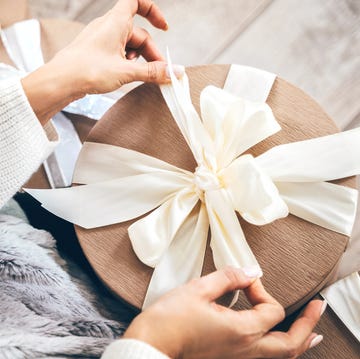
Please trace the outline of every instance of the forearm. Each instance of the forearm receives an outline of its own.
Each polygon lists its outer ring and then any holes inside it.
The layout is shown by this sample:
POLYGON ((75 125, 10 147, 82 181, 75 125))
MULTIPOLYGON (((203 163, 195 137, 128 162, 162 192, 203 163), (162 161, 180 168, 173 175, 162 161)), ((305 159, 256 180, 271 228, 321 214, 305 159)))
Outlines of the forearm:
POLYGON ((28 179, 31 175, 49 155, 56 145, 56 138, 48 138, 32 109, 21 86, 20 80, 16 79, 0 82, 0 207, 6 203, 14 194, 28 179))
POLYGON ((34 112, 42 125, 43 125, 55 114, 60 111, 70 103, 75 100, 85 96, 84 83, 78 74, 72 72, 71 66, 58 63, 56 58, 27 76, 21 80, 25 93, 34 112))

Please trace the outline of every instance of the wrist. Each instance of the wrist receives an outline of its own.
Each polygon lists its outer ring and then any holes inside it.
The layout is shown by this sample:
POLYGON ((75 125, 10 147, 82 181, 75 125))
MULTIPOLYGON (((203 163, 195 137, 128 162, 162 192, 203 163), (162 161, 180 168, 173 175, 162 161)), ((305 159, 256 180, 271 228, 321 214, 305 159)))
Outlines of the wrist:
POLYGON ((65 64, 59 64, 57 60, 54 59, 28 75, 21 80, 24 91, 32 108, 42 125, 43 125, 55 114, 60 111, 70 103, 84 96, 85 92, 83 91, 84 85, 81 78, 70 70, 65 64))
POLYGON ((123 336, 124 339, 135 339, 143 342, 150 345, 170 358, 174 359, 179 357, 179 350, 176 349, 177 336, 174 332, 173 335, 169 335, 169 331, 164 328, 159 327, 158 321, 149 320, 142 318, 140 313, 139 317, 135 318, 134 320, 126 331, 123 336), (151 323, 151 325, 147 324, 151 323))

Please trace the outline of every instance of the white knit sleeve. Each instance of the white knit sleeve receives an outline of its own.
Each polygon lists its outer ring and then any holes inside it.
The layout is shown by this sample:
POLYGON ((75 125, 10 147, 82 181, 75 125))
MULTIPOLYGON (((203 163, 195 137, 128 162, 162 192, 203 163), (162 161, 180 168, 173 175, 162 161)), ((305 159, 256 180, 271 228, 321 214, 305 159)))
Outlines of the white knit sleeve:
POLYGON ((50 141, 44 129, 37 118, 28 101, 21 84, 20 79, 16 78, 0 81, 0 208, 4 205, 38 168, 53 150, 58 141, 50 141))
POLYGON ((107 347, 101 358, 102 359, 168 359, 170 358, 153 347, 146 343, 138 340, 132 339, 121 339, 115 341, 107 347))

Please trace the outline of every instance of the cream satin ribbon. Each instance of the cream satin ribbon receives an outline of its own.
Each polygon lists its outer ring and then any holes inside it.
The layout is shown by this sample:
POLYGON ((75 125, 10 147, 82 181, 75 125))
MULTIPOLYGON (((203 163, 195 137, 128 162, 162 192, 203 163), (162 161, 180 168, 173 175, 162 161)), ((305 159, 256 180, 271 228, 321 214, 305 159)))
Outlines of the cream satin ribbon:
POLYGON ((338 281, 325 289, 320 293, 329 305, 360 343, 360 279, 359 274, 356 272, 343 279, 338 281))

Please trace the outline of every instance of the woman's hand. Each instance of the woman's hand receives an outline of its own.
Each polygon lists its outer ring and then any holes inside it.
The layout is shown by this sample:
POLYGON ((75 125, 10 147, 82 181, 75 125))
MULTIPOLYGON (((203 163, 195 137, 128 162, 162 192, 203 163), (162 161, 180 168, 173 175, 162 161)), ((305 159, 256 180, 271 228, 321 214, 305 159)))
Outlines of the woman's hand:
POLYGON ((312 301, 308 305, 300 318, 296 320, 287 333, 268 331, 285 318, 285 312, 281 305, 265 291, 260 280, 248 277, 240 270, 229 268, 205 276, 170 292, 134 319, 124 336, 126 338, 134 338, 148 343, 172 358, 209 358, 213 359, 282 358, 296 358, 308 349, 320 343, 322 337, 312 332, 327 304, 319 300, 312 301), (253 307, 251 310, 235 311, 215 303, 216 299, 227 292, 242 288, 253 307))
MULTIPOLYGON (((48 63, 22 80, 23 87, 31 105, 41 122, 44 123, 69 103, 89 93, 104 93, 118 89, 121 85, 134 81, 142 81, 160 83, 169 81, 166 69, 167 65, 148 33, 144 29, 133 27, 133 17, 138 14, 148 19, 151 24, 160 29, 167 30, 166 20, 158 7, 150 0, 119 0, 115 6, 107 13, 91 22, 75 39, 72 43, 62 50, 48 63), (149 62, 139 63, 132 61, 141 55, 149 62)), ((184 71, 183 67, 175 66, 174 71, 180 77, 184 71)))
POLYGON ((167 31, 168 25, 160 9, 150 0, 120 0, 109 12, 91 22, 68 47, 55 56, 54 60, 59 66, 63 64, 72 69, 74 76, 79 76, 84 79, 83 93, 101 93, 116 90, 124 84, 134 81, 140 81, 162 83, 169 81, 166 71, 166 64, 162 55, 145 29, 133 27, 133 19, 136 14, 143 16, 154 26, 167 31), (148 62, 144 63, 138 63, 133 60, 142 55, 148 62))

